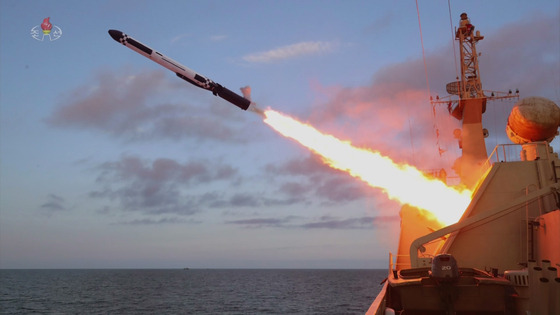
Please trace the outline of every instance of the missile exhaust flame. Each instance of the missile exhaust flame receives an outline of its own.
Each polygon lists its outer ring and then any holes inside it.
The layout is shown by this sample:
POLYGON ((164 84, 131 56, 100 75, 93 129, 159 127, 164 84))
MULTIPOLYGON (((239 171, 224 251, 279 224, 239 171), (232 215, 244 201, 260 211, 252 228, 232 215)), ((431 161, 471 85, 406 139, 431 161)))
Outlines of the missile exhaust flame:
POLYGON ((293 139, 322 157, 325 163, 335 169, 347 172, 352 176, 360 179, 373 187, 379 188, 388 195, 390 199, 429 211, 444 225, 449 225, 458 221, 471 200, 471 190, 458 190, 448 186, 440 180, 430 178, 414 167, 406 164, 396 164, 389 157, 383 156, 379 152, 353 146, 350 142, 340 140, 333 136, 322 133, 310 125, 302 123, 290 117, 270 109, 263 111, 264 122, 284 136, 293 139))

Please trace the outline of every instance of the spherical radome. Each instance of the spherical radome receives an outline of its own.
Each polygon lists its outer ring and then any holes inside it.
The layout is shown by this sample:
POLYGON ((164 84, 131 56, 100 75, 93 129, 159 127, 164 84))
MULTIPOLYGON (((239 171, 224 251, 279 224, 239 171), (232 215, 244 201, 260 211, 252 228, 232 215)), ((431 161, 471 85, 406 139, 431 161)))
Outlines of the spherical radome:
POLYGON ((514 106, 509 116, 506 131, 509 138, 515 143, 520 144, 538 141, 552 141, 558 133, 558 128, 560 124, 560 108, 552 101, 546 98, 540 97, 529 97, 521 100, 514 106))

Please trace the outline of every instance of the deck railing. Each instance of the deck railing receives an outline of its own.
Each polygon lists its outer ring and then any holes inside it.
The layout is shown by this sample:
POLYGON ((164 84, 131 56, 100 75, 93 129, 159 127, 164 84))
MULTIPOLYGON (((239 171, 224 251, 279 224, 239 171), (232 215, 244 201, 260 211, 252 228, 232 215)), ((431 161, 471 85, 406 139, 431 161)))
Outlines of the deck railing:
POLYGON ((534 147, 538 158, 544 158, 549 159, 550 150, 548 142, 532 142, 534 143, 522 144, 498 144, 490 155, 488 159, 488 163, 492 164, 496 162, 505 162, 520 161, 524 160, 522 157, 522 151, 527 147, 534 147), (543 156, 537 155, 543 152, 545 152, 545 156, 543 156))

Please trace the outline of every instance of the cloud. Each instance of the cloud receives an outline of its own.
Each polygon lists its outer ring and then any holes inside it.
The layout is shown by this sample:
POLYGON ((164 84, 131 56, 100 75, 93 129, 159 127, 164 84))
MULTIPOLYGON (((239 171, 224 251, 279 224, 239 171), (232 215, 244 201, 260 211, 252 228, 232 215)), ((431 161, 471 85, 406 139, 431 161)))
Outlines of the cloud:
POLYGON ((169 95, 180 95, 181 91, 192 87, 180 80, 169 81, 164 70, 146 71, 134 74, 125 69, 117 72, 104 71, 97 74, 91 83, 73 89, 58 105, 54 112, 45 120, 50 126, 100 131, 127 140, 137 140, 168 139, 179 140, 188 138, 212 140, 224 142, 244 142, 247 137, 242 126, 243 118, 231 120, 230 106, 211 104, 197 104, 193 101, 176 103, 171 103, 169 95), (158 103, 158 97, 166 100, 158 103))
POLYGON ((185 38, 192 37, 192 34, 188 33, 184 33, 176 36, 171 39, 171 43, 173 44, 183 40, 185 38))
POLYGON ((373 20, 371 24, 366 28, 366 32, 372 34, 378 35, 382 33, 386 30, 392 27, 394 27, 395 21, 399 21, 395 17, 395 13, 393 12, 390 12, 386 13, 380 17, 373 20))
MULTIPOLYGON (((342 139, 352 139, 353 145, 375 149, 401 163, 410 163, 422 169, 438 169, 442 167, 449 169, 453 161, 459 154, 457 140, 453 137, 453 129, 460 128, 460 123, 449 115, 445 105, 436 105, 434 109, 430 104, 423 61, 420 54, 418 58, 386 66, 374 74, 371 84, 359 87, 327 86, 327 87, 317 87, 317 92, 327 97, 328 102, 314 104, 309 116, 305 118, 320 130, 342 139), (440 158, 439 150, 445 151, 440 158)), ((560 34, 558 26, 559 16, 537 16, 508 25, 492 33, 484 34, 486 38, 478 44, 478 52, 483 54, 479 59, 482 82, 485 89, 508 91, 509 89, 519 88, 523 97, 538 95, 560 101, 560 77, 557 72, 550 69, 560 69, 560 53, 559 54, 558 39, 560 34)), ((428 67, 429 87, 432 95, 446 95, 445 85, 456 77, 451 44, 425 56, 428 67)), ((490 151, 496 143, 490 143, 488 140, 500 137, 499 143, 510 142, 505 138, 504 128, 512 103, 489 102, 483 123, 492 133, 487 141, 490 151)))
POLYGON ((225 223, 243 226, 245 228, 289 228, 312 229, 336 229, 340 230, 361 229, 370 229, 376 226, 400 220, 400 216, 396 215, 394 216, 376 216, 378 217, 367 216, 355 218, 348 218, 342 219, 329 216, 324 216, 306 223, 297 223, 297 221, 303 220, 303 218, 292 216, 281 218, 255 218, 239 220, 227 221, 225 223))
POLYGON ((160 158, 153 160, 147 160, 132 156, 124 156, 119 160, 102 163, 95 168, 99 173, 96 182, 99 188, 89 193, 90 198, 103 200, 109 203, 100 213, 108 214, 116 210, 141 213, 147 215, 159 216, 165 214, 174 214, 184 216, 190 216, 205 210, 212 209, 259 208, 267 206, 287 206, 307 201, 303 198, 299 198, 289 195, 280 197, 270 192, 260 192, 256 191, 244 192, 240 189, 229 189, 217 190, 219 186, 234 187, 243 181, 236 169, 229 165, 214 161, 191 161, 182 163, 168 158, 160 158))
POLYGON ((315 108, 311 114, 310 119, 314 125, 325 133, 331 134, 342 140, 351 139, 354 146, 368 148, 390 157, 396 162, 418 165, 428 168, 433 168, 437 163, 438 150, 436 145, 438 141, 443 144, 453 143, 453 138, 451 134, 441 134, 438 139, 436 129, 452 130, 459 127, 459 123, 449 116, 444 108, 438 108, 434 117, 426 91, 421 89, 405 85, 401 82, 387 82, 375 83, 371 86, 351 88, 338 88, 330 101, 315 108))
POLYGON ((243 60, 253 63, 267 63, 296 58, 303 56, 320 54, 330 52, 336 49, 339 43, 333 42, 311 41, 309 42, 302 42, 290 45, 279 47, 268 51, 256 53, 244 56, 243 60))
POLYGON ((314 154, 309 154, 307 157, 294 159, 285 162, 285 163, 278 165, 272 164, 268 164, 264 167, 266 171, 276 175, 304 175, 309 176, 313 175, 322 174, 326 172, 336 172, 323 163, 321 157, 314 154))
POLYGON ((318 221, 304 224, 300 227, 307 229, 370 229, 378 225, 385 223, 392 222, 400 220, 400 218, 397 214, 397 216, 382 216, 374 217, 368 216, 356 218, 340 219, 327 216, 323 217, 318 221))
POLYGON ((210 40, 213 41, 221 41, 227 39, 227 36, 225 35, 214 35, 210 37, 210 40))
POLYGON ((441 133, 437 136, 437 130, 452 130, 460 127, 460 123, 450 116, 444 106, 432 108, 426 86, 422 59, 418 59, 387 66, 376 73, 370 85, 354 87, 333 86, 319 87, 317 92, 323 94, 328 98, 327 102, 314 105, 307 119, 315 126, 325 133, 331 134, 342 140, 350 140, 354 146, 367 148, 377 151, 399 163, 407 163, 430 169, 440 165, 438 145, 445 149, 451 146, 456 147, 456 142, 451 133, 441 133))
POLYGON ((129 179, 155 183, 160 183, 176 179, 184 183, 191 183, 198 184, 215 180, 232 178, 236 172, 230 165, 213 165, 210 163, 205 163, 198 161, 187 162, 183 164, 171 159, 165 158, 159 158, 153 161, 150 165, 137 157, 127 156, 123 156, 120 161, 104 163, 99 167, 105 171, 101 176, 100 180, 104 181, 106 176, 112 180, 110 173, 118 178, 127 180, 129 179))
POLYGON ((300 203, 305 203, 304 198, 296 198, 289 196, 285 198, 275 196, 273 197, 268 197, 268 192, 256 192, 252 190, 250 193, 244 192, 234 193, 228 196, 224 193, 205 203, 208 208, 223 208, 227 209, 234 208, 259 208, 267 206, 288 206, 300 203))
POLYGON ((115 224, 118 225, 129 225, 133 226, 146 225, 158 225, 179 224, 183 224, 187 223, 194 224, 198 224, 202 222, 198 221, 192 220, 187 220, 180 218, 163 218, 156 220, 149 218, 145 218, 143 219, 139 219, 127 221, 120 221, 115 224))
POLYGON ((65 199, 57 195, 53 194, 49 194, 47 197, 47 201, 40 206, 42 210, 46 211, 47 214, 51 214, 57 212, 63 211, 67 211, 68 210, 66 205, 65 204, 65 199))
POLYGON ((305 196, 308 192, 312 190, 313 188, 311 185, 302 183, 303 182, 298 181, 294 181, 292 182, 287 182, 280 185, 279 191, 287 195, 295 197, 295 198, 305 196))
POLYGON ((334 204, 357 200, 364 198, 370 195, 367 191, 374 188, 367 188, 359 181, 344 173, 340 175, 333 178, 329 178, 325 180, 316 187, 316 195, 328 200, 329 204, 334 204))
POLYGON ((519 88, 521 93, 524 97, 533 96, 541 96, 550 98, 559 104, 560 100, 560 77, 559 73, 560 65, 560 12, 552 16, 540 14, 531 16, 514 24, 503 28, 494 33, 484 34, 485 38, 479 50, 482 54, 480 58, 481 70, 481 77, 486 89, 505 90, 519 88))
POLYGON ((143 160, 137 157, 125 156, 118 161, 104 163, 98 166, 100 173, 96 182, 101 185, 102 189, 90 192, 90 197, 118 202, 120 209, 155 215, 170 213, 181 215, 191 215, 200 211, 205 206, 215 203, 223 198, 221 194, 214 192, 208 192, 197 195, 187 194, 189 188, 220 181, 236 180, 237 171, 230 166, 213 162, 205 162, 195 161, 180 163, 172 159, 160 158, 151 162, 143 160))
POLYGON ((208 205, 209 207, 216 208, 244 207, 258 207, 262 205, 262 201, 261 197, 257 196, 256 194, 242 193, 235 193, 228 198, 217 198, 211 201, 208 205))
POLYGON ((345 203, 351 201, 358 200, 370 196, 370 188, 345 173, 331 168, 322 162, 321 158, 314 154, 310 154, 304 158, 296 158, 279 165, 268 164, 265 168, 266 172, 278 180, 284 178, 287 180, 279 185, 279 192, 286 196, 294 202, 309 203, 313 200, 318 200, 324 204, 330 204, 345 203))
POLYGON ((253 228, 276 227, 285 227, 286 223, 290 222, 292 217, 287 217, 282 219, 276 218, 258 218, 239 220, 227 221, 225 222, 229 224, 240 225, 246 228, 253 228))

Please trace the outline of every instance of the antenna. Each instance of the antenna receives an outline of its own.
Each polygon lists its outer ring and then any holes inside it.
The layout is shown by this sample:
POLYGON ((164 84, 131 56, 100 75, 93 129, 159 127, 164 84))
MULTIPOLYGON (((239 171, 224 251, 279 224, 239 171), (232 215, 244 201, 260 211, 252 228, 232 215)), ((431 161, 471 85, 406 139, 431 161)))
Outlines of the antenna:
MULTIPOLYGON (((431 100, 432 104, 447 104, 450 114, 458 120, 463 120, 464 104, 461 100, 476 99, 495 100, 502 99, 519 98, 519 90, 514 95, 511 91, 507 92, 502 92, 487 90, 483 90, 480 76, 478 60, 479 55, 476 50, 476 44, 484 38, 471 22, 466 13, 462 13, 459 27, 455 31, 455 38, 460 44, 460 52, 461 74, 457 81, 449 82, 446 86, 446 90, 449 95, 442 97, 436 96, 436 100, 431 100), (454 97, 458 95, 458 99, 454 97)), ((482 113, 486 111, 486 101, 484 101, 482 113)))

